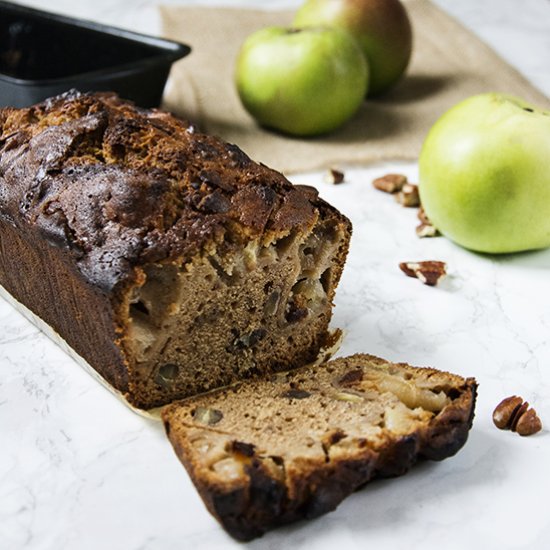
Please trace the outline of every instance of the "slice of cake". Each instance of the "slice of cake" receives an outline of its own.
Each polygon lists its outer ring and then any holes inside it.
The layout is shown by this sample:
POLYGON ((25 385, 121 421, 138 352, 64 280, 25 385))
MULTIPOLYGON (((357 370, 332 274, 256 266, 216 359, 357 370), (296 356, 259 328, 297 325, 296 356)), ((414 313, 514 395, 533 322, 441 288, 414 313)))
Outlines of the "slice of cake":
POLYGON ((0 109, 0 283, 10 295, 40 319, 135 407, 150 408, 243 379, 298 367, 315 359, 326 337, 334 295, 348 249, 352 225, 342 214, 319 198, 315 189, 291 184, 283 175, 251 160, 237 147, 196 131, 193 126, 163 111, 141 109, 110 94, 84 94, 70 92, 26 109, 0 109))
POLYGON ((402 475, 419 459, 441 460, 455 454, 465 444, 473 419, 476 391, 476 380, 431 369, 391 363, 369 355, 356 355, 317 366, 275 375, 270 379, 246 382, 167 406, 162 413, 167 435, 209 510, 232 536, 241 540, 249 540, 274 527, 304 518, 312 518, 333 510, 347 496, 373 478, 402 475))

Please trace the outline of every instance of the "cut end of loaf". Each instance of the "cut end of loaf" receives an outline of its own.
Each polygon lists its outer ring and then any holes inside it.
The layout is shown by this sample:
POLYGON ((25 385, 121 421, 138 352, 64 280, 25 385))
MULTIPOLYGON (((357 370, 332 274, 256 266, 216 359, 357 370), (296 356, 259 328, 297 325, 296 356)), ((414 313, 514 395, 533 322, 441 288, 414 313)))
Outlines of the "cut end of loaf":
POLYGON ((188 470, 208 508, 232 536, 241 540, 249 540, 276 526, 303 518, 315 517, 332 510, 347 496, 372 478, 402 475, 419 459, 441 460, 455 454, 465 443, 472 423, 476 390, 476 381, 430 369, 421 369, 387 362, 369 355, 357 355, 312 368, 274 375, 270 380, 245 383, 169 406, 165 409, 163 416, 168 435, 178 455, 188 470))
POLYGON ((137 284, 127 295, 127 354, 133 361, 133 393, 138 399, 138 404, 147 408, 230 384, 241 379, 263 375, 304 365, 315 360, 327 334, 334 293, 348 236, 341 224, 332 219, 319 221, 308 231, 294 231, 283 237, 266 242, 259 239, 252 240, 244 247, 222 254, 213 252, 186 264, 153 264, 142 269, 137 284))

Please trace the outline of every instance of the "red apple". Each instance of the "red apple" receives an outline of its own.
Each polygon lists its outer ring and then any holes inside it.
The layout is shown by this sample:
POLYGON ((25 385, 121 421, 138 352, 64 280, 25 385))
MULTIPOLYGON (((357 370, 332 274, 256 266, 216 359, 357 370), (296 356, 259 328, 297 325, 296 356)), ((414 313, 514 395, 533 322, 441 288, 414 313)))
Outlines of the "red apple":
POLYGON ((345 29, 356 38, 367 58, 370 70, 369 96, 379 95, 389 89, 400 78, 407 68, 412 50, 412 29, 406 10, 399 0, 306 0, 295 16, 293 26, 300 27, 315 25, 330 25, 345 29))

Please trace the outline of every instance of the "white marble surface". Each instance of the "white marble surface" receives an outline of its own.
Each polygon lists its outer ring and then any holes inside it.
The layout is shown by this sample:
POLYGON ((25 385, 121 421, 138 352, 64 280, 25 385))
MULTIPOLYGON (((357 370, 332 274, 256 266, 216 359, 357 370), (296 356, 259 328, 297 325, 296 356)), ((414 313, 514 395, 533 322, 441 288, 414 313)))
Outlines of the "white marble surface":
MULTIPOLYGON (((281 529, 247 546, 262 550, 285 548, 326 550, 376 548, 390 549, 545 549, 550 547, 550 475, 550 438, 547 430, 528 439, 493 428, 491 410, 501 398, 517 392, 534 405, 545 423, 550 425, 550 250, 495 258, 468 253, 443 238, 419 240, 415 235, 415 211, 398 207, 391 198, 372 189, 370 179, 388 171, 401 171, 416 180, 416 165, 391 163, 346 171, 347 183, 336 187, 323 182, 323 174, 305 174, 293 180, 318 186, 323 196, 351 217, 355 228, 348 264, 337 295, 334 324, 348 331, 341 353, 366 351, 392 359, 433 366, 476 377, 481 385, 476 417, 468 444, 457 456, 439 464, 422 464, 401 479, 376 482, 346 500, 335 512, 315 521, 281 529), (439 288, 429 288, 405 276, 396 268, 400 260, 438 259, 448 262, 450 275, 439 288)), ((223 549, 238 547, 209 516, 166 440, 160 425, 133 414, 6 303, 0 302, 0 550, 68 550, 120 550, 223 549)), ((437 0, 493 46, 550 96, 550 3, 546 0, 437 0)), ((27 3, 155 33, 154 1, 74 0, 33 1, 27 3)), ((261 5, 294 5, 298 2, 266 2, 261 5)))

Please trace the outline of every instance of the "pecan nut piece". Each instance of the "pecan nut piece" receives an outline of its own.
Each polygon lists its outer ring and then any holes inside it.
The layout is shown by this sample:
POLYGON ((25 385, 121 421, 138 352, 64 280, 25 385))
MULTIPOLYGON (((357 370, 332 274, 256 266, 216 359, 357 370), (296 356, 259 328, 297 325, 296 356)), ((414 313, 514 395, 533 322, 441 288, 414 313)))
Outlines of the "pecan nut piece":
POLYGON ((500 429, 509 429, 513 423, 513 419, 517 411, 523 402, 523 398, 516 396, 511 396, 502 400, 497 406, 493 412, 493 421, 496 427, 500 429))
POLYGON ((407 276, 419 279, 423 283, 429 286, 435 286, 447 274, 446 267, 446 263, 441 261, 429 260, 430 261, 410 262, 401 262, 399 265, 400 268, 407 276))
POLYGON ((372 183, 375 188, 381 191, 392 194, 400 191, 407 182, 407 177, 401 174, 386 174, 386 175, 375 179, 372 183))
POLYGON ((405 183, 402 188, 396 195, 396 201, 403 206, 408 207, 420 207, 420 198, 417 184, 405 183))
POLYGON ((329 169, 325 176, 325 180, 327 183, 331 183, 335 185, 339 184, 344 183, 345 179, 345 174, 341 171, 336 169, 330 168, 332 169, 329 169))
POLYGON ((535 410, 531 408, 527 410, 521 415, 515 425, 515 430, 519 435, 523 436, 527 436, 532 435, 538 432, 542 429, 542 423, 535 410))
POLYGON ((416 233, 419 238, 429 238, 436 237, 440 235, 439 231, 434 226, 429 223, 420 223, 416 228, 416 233))
POLYGON ((493 413, 493 421, 496 427, 500 429, 508 429, 518 433, 519 435, 526 436, 536 433, 542 429, 542 424, 534 409, 530 408, 528 403, 518 396, 511 396, 504 399, 498 404, 493 413))
POLYGON ((421 223, 416 227, 416 232, 417 236, 421 238, 441 236, 438 230, 431 222, 427 216, 422 206, 420 205, 417 215, 418 218, 421 223))
POLYGON ((431 226, 431 222, 425 212, 424 207, 420 206, 417 213, 417 216, 419 220, 422 224, 430 224, 431 226))

